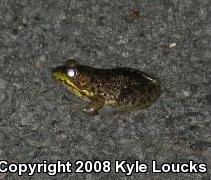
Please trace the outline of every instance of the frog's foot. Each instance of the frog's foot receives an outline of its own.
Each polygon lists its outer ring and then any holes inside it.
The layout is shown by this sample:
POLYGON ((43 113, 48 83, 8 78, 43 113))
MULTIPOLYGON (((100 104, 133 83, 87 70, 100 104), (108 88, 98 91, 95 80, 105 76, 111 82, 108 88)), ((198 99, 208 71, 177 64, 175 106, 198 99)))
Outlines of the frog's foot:
POLYGON ((98 113, 98 111, 97 111, 92 108, 81 106, 77 107, 71 107, 71 111, 75 113, 85 112, 91 115, 97 115, 98 113))
POLYGON ((83 111, 90 114, 91 115, 97 115, 100 109, 104 106, 105 102, 104 98, 98 95, 93 95, 95 96, 90 97, 91 102, 89 103, 87 107, 83 109, 83 111))
POLYGON ((71 109, 72 112, 76 113, 85 112, 91 115, 98 115, 98 110, 97 110, 93 108, 88 105, 87 107, 81 106, 79 106, 75 107, 77 106, 72 106, 71 109))
POLYGON ((83 109, 83 111, 89 114, 95 116, 93 115, 98 115, 99 111, 94 109, 94 108, 87 107, 83 109))

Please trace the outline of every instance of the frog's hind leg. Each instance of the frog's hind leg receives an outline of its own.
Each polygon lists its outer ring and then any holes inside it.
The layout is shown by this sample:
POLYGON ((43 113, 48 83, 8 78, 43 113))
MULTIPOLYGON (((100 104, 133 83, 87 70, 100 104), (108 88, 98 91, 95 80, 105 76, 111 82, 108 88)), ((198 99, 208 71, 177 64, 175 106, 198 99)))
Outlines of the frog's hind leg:
POLYGON ((155 92, 157 91, 155 87, 156 86, 144 86, 142 87, 136 87, 126 88, 122 90, 119 96, 118 101, 116 113, 126 112, 145 108, 151 105, 154 100, 155 102, 157 95, 158 97, 159 92, 155 92))

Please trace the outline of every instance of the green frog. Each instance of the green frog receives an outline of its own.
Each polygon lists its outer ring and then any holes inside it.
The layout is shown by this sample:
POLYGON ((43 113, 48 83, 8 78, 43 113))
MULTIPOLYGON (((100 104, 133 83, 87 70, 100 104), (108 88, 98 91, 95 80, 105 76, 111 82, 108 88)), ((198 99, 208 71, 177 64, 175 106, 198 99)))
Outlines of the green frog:
POLYGON ((110 105, 116 107, 118 111, 125 111, 144 108, 151 105, 160 95, 161 91, 160 81, 155 77, 139 70, 130 68, 122 67, 110 69, 101 69, 79 64, 76 60, 72 59, 67 61, 64 65, 57 67, 52 70, 52 78, 57 82, 64 86, 71 92, 77 96, 85 100, 89 100, 87 106, 82 109, 83 111, 93 115, 96 115, 102 107, 106 105, 110 105))

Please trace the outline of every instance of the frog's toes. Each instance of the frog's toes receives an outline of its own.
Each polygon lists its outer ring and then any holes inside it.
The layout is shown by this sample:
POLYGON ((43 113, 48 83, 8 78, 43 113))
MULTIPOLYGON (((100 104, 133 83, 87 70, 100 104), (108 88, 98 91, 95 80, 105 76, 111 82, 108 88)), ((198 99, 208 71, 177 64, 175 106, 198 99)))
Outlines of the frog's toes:
POLYGON ((90 108, 84 108, 83 111, 89 114, 95 116, 93 115, 98 115, 99 111, 98 113, 98 110, 97 110, 92 107, 90 108))

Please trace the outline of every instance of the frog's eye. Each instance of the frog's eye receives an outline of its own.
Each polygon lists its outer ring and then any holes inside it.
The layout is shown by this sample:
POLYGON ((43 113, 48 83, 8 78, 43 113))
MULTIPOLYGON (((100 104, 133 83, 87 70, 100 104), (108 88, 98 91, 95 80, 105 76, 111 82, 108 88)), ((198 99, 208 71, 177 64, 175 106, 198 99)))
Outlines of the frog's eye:
POLYGON ((68 69, 67 72, 68 76, 72 78, 76 76, 76 70, 74 69, 68 69))

